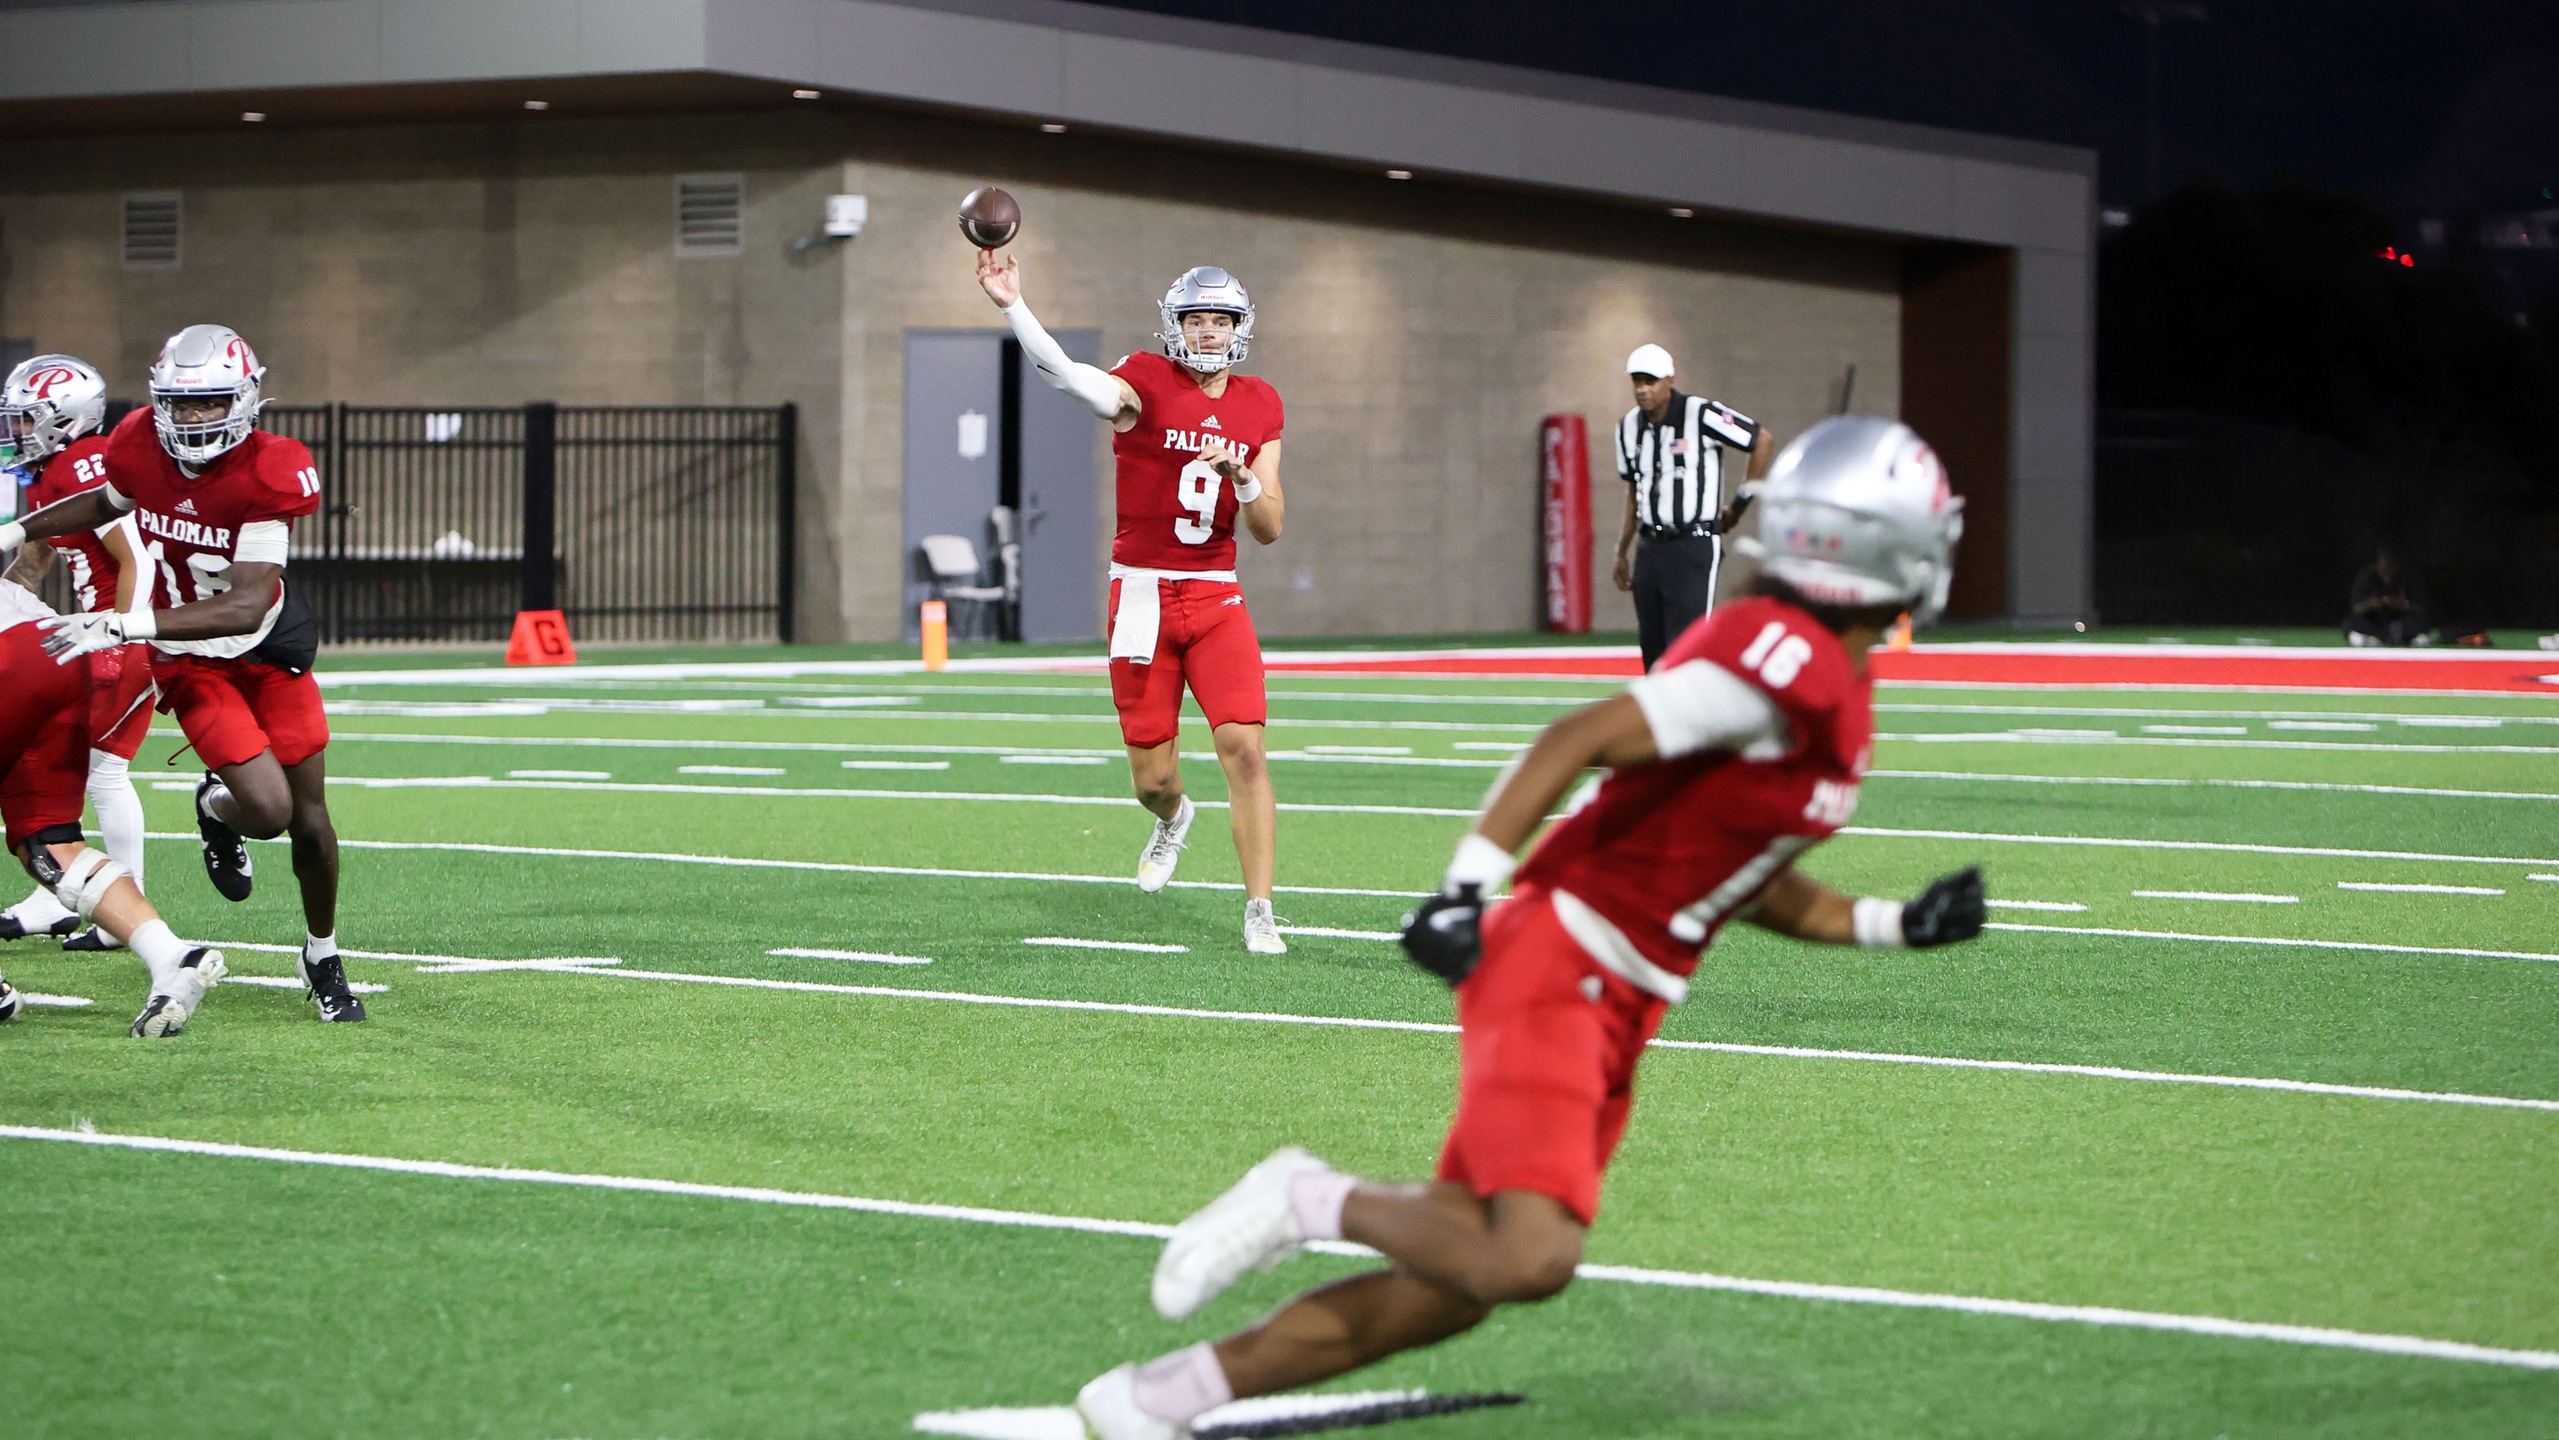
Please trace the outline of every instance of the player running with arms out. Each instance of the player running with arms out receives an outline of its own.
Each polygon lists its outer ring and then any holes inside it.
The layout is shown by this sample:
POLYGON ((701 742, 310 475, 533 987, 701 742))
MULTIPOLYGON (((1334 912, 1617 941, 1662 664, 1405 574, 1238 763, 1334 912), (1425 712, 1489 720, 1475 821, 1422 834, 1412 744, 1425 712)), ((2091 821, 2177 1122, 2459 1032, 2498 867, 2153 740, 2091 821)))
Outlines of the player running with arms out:
POLYGON ((1381 1251, 1394 1265, 1306 1293, 1251 1329, 1098 1377, 1077 1399, 1090 1434, 1104 1440, 1180 1440, 1195 1417, 1233 1399, 1292 1390, 1470 1330, 1497 1306, 1551 1298, 1574 1279, 1606 1166, 1627 1123, 1638 1059, 1721 925, 1734 915, 1799 940, 1877 948, 1937 946, 1978 935, 1985 906, 1977 869, 1944 878, 1911 903, 1847 897, 1800 873, 1792 862, 1850 819, 1873 734, 1865 653, 1905 609, 1927 619, 1943 604, 1960 517, 1936 457, 1910 430, 1891 421, 1856 416, 1822 422, 1786 449, 1760 493, 1765 573, 1761 594, 1697 621, 1627 693, 1557 721, 1497 784, 1436 896, 1408 921, 1404 942, 1416 961, 1455 985, 1462 1044, 1459 1106, 1432 1185, 1359 1182, 1297 1148, 1279 1151, 1175 1230, 1154 1273, 1153 1302, 1168 1319, 1188 1317, 1247 1269, 1281 1259, 1308 1241, 1349 1239, 1381 1251), (1513 876, 1513 855, 1589 766, 1609 770, 1590 803, 1557 825, 1518 868, 1513 898, 1487 913, 1487 898, 1513 876))
MULTIPOLYGON (((21 363, 0 386, 0 446, 9 452, 8 467, 27 477, 26 509, 38 509, 105 482, 106 385, 95 368, 69 355, 45 355, 21 363)), ((154 692, 147 645, 136 643, 93 652, 84 661, 90 682, 87 793, 97 810, 105 850, 140 886, 144 883, 146 824, 129 768, 149 730, 154 692)), ((21 553, 18 575, 29 584, 40 581, 56 554, 68 563, 73 590, 82 611, 130 611, 140 600, 139 537, 130 516, 120 516, 95 530, 54 537, 49 550, 31 547, 21 553)), ((46 932, 67 937, 64 950, 114 949, 121 942, 94 924, 80 931, 78 918, 41 884, 28 898, 0 915, 0 940, 46 932)))
POLYGON ((196 808, 207 874, 226 899, 245 900, 254 880, 243 836, 262 839, 288 832, 308 930, 298 959, 302 976, 324 1021, 362 1021, 365 1008, 348 987, 335 936, 339 870, 337 840, 326 804, 324 754, 328 733, 319 690, 309 671, 316 654, 316 623, 283 581, 293 521, 319 507, 321 480, 302 443, 255 429, 264 372, 247 342, 226 327, 196 324, 171 337, 150 371, 151 408, 127 416, 108 438, 106 482, 0 528, 0 545, 94 529, 121 514, 133 514, 142 538, 146 585, 138 608, 48 620, 45 647, 61 661, 138 640, 150 640, 155 684, 209 772, 197 789, 196 808))
MULTIPOLYGON (((123 863, 84 843, 80 823, 89 752, 92 683, 87 665, 58 665, 40 637, 42 624, 57 617, 24 583, 25 569, 14 563, 0 584, 0 809, 10 853, 82 923, 93 923, 136 953, 150 972, 150 997, 128 1033, 153 1039, 178 1034, 226 969, 220 952, 180 940, 147 901, 123 863)), ((20 997, 0 979, 0 1022, 15 1017, 20 997)))
POLYGON ((1157 820, 1139 863, 1138 888, 1158 893, 1171 881, 1195 813, 1179 772, 1178 715, 1186 681, 1208 721, 1229 788, 1231 824, 1247 894, 1243 936, 1252 954, 1285 954, 1272 906, 1277 815, 1264 744, 1267 709, 1262 652, 1234 570, 1238 523, 1262 546, 1278 541, 1285 511, 1280 479, 1284 414, 1278 391, 1261 379, 1232 373, 1248 352, 1255 312, 1244 287, 1223 269, 1198 266, 1177 279, 1161 300, 1163 354, 1130 354, 1112 371, 1070 360, 1023 302, 1018 262, 984 249, 978 263, 979 284, 1004 314, 1037 373, 1113 428, 1118 519, 1111 560, 1110 676, 1137 797, 1157 820))

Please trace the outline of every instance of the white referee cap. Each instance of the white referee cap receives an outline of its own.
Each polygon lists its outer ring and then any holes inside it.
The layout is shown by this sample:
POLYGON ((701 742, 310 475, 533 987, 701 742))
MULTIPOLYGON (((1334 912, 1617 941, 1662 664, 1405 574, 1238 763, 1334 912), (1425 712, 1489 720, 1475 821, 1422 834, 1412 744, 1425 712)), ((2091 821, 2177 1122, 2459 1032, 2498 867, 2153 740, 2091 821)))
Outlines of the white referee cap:
POLYGON ((1669 352, 1658 344, 1647 343, 1636 348, 1628 357, 1627 372, 1631 375, 1640 374, 1666 378, 1675 375, 1674 362, 1669 352))

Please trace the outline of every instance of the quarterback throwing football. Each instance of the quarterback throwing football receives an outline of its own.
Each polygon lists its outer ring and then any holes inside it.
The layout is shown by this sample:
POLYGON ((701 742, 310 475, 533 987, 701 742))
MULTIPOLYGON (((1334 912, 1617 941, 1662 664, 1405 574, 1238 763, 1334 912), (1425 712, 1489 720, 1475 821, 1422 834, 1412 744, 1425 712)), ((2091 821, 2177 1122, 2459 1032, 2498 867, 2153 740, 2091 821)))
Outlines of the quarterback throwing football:
POLYGON ((1277 820, 1264 743, 1267 706, 1261 649, 1234 570, 1238 522, 1263 546, 1279 539, 1285 510, 1280 478, 1284 413, 1278 391, 1261 379, 1232 373, 1248 352, 1255 312, 1245 288, 1221 268, 1198 266, 1177 279, 1161 300, 1163 354, 1133 353, 1111 371, 1070 360, 1023 302, 1018 262, 984 250, 976 272, 983 290, 1003 311, 1026 356, 1046 382, 1084 404, 1115 433, 1117 524, 1112 550, 1109 661, 1112 690, 1138 798, 1157 820, 1137 870, 1139 889, 1153 894, 1171 881, 1195 813, 1179 772, 1178 715, 1186 682, 1208 721, 1229 788, 1231 824, 1247 894, 1243 933, 1252 954, 1286 953, 1271 906, 1277 820))
POLYGON ((1243 1274, 1317 1240, 1351 1240, 1379 1250, 1393 1265, 1304 1294, 1253 1328, 1096 1378, 1077 1399, 1089 1433, 1101 1440, 1182 1440, 1196 1417, 1231 1400, 1301 1387, 1472 1329, 1496 1306, 1547 1299, 1572 1282, 1598 1208, 1601 1178, 1628 1121, 1638 1060, 1722 924, 1735 917, 1805 941, 1884 948, 1931 946, 1973 938, 1984 923, 1979 871, 1942 878, 1912 903, 1847 897, 1798 872, 1793 861, 1850 820, 1873 734, 1865 653, 1905 609, 1927 619, 1944 602, 1960 515, 1935 455, 1908 428, 1884 419, 1825 420, 1786 449, 1761 492, 1764 573, 1760 595, 1698 620, 1628 692, 1556 722, 1497 785, 1434 898, 1408 921, 1404 941, 1414 960, 1455 985, 1461 1035, 1459 1101, 1434 1184, 1386 1185, 1359 1181, 1294 1148, 1280 1150, 1175 1230, 1154 1272, 1153 1303, 1167 1318, 1186 1318, 1243 1274), (1487 899, 1513 876, 1513 856, 1587 767, 1608 769, 1591 802, 1557 825, 1518 868, 1512 898, 1488 912, 1487 899))
POLYGON ((242 837, 265 838, 288 832, 308 930, 299 954, 302 976, 323 1021, 362 1021, 365 1010, 347 983, 335 936, 339 870, 337 838, 326 805, 323 753, 329 737, 318 687, 309 672, 316 654, 317 624, 283 581, 293 521, 318 509, 322 482, 310 452, 299 441, 255 429, 265 372, 245 339, 221 325, 193 325, 171 337, 149 371, 150 407, 125 417, 107 439, 105 482, 0 527, 0 546, 91 530, 130 513, 140 534, 146 586, 136 607, 41 620, 45 649, 60 662, 147 639, 157 688, 209 772, 197 788, 195 806, 207 873, 224 898, 241 901, 252 891, 252 864, 242 837))

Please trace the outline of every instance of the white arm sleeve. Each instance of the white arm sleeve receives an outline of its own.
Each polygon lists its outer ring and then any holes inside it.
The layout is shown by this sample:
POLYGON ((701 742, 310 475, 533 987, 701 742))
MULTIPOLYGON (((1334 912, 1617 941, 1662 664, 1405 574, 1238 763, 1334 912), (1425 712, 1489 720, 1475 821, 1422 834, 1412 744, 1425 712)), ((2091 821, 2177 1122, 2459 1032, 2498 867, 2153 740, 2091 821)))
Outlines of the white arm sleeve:
POLYGON ((120 513, 130 513, 135 507, 135 502, 118 491, 111 481, 103 481, 99 487, 113 509, 120 513))
POLYGON ((279 520, 251 521, 243 525, 234 553, 234 563, 263 563, 284 565, 287 560, 290 536, 290 522, 279 520))
POLYGON ((1737 751, 1746 759, 1769 759, 1782 755, 1791 744, 1791 733, 1782 715, 1764 693, 1710 661, 1694 660, 1640 678, 1628 688, 1647 719, 1659 755, 1666 760, 1713 749, 1737 751))
POLYGON ((1048 384, 1082 402, 1098 419, 1110 420, 1121 411, 1123 400, 1120 380, 1098 367, 1069 359, 1024 302, 1017 301, 1003 311, 1025 355, 1048 384))

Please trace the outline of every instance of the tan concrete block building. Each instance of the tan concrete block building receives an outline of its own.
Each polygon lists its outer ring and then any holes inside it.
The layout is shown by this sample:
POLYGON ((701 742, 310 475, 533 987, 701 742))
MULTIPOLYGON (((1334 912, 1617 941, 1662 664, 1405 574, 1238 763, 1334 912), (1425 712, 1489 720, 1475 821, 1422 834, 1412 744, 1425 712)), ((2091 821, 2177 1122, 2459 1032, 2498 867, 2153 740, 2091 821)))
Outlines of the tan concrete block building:
MULTIPOLYGON (((210 1, 0 14, 0 129, 43 140, 43 162, 0 175, 0 337, 93 358, 131 396, 162 336, 204 318, 231 324, 258 344, 280 402, 798 405, 798 636, 813 640, 894 638, 905 621, 921 447, 946 443, 909 392, 919 334, 998 331, 952 217, 963 191, 998 182, 1021 198, 1027 297, 1053 330, 1091 332, 1101 361, 1154 344, 1157 296, 1187 266, 1221 264, 1250 285, 1261 314, 1250 362, 1288 401, 1288 534, 1241 564, 1265 634, 1434 634, 1528 629, 1537 610, 1536 423, 1556 411, 1590 419, 1598 549, 1613 542, 1620 498, 1607 433, 1628 403, 1623 356, 1650 340, 1679 356, 1682 387, 1730 402, 1790 436, 1837 407, 1853 366, 1855 408, 1909 417, 1944 450, 1974 515, 1958 612, 2051 620, 2087 603, 2089 155, 1026 0, 885 4, 845 0, 210 1), (1167 73, 1210 60, 1236 67, 1236 105, 1203 118, 1152 92, 1167 73), (679 237, 679 187, 706 180, 738 206, 713 246, 679 237), (131 205, 175 198, 182 237, 174 260, 128 253, 131 205), (855 239, 821 236, 829 195, 862 195, 869 219, 855 239)), ((1058 528, 1097 576, 1110 533, 1107 432, 1089 425, 1091 488, 1053 488, 1092 513, 1058 528)), ((1049 633, 1098 635, 1098 583, 1071 605, 1049 633)), ((1601 555, 1600 627, 1632 624, 1601 555)))

